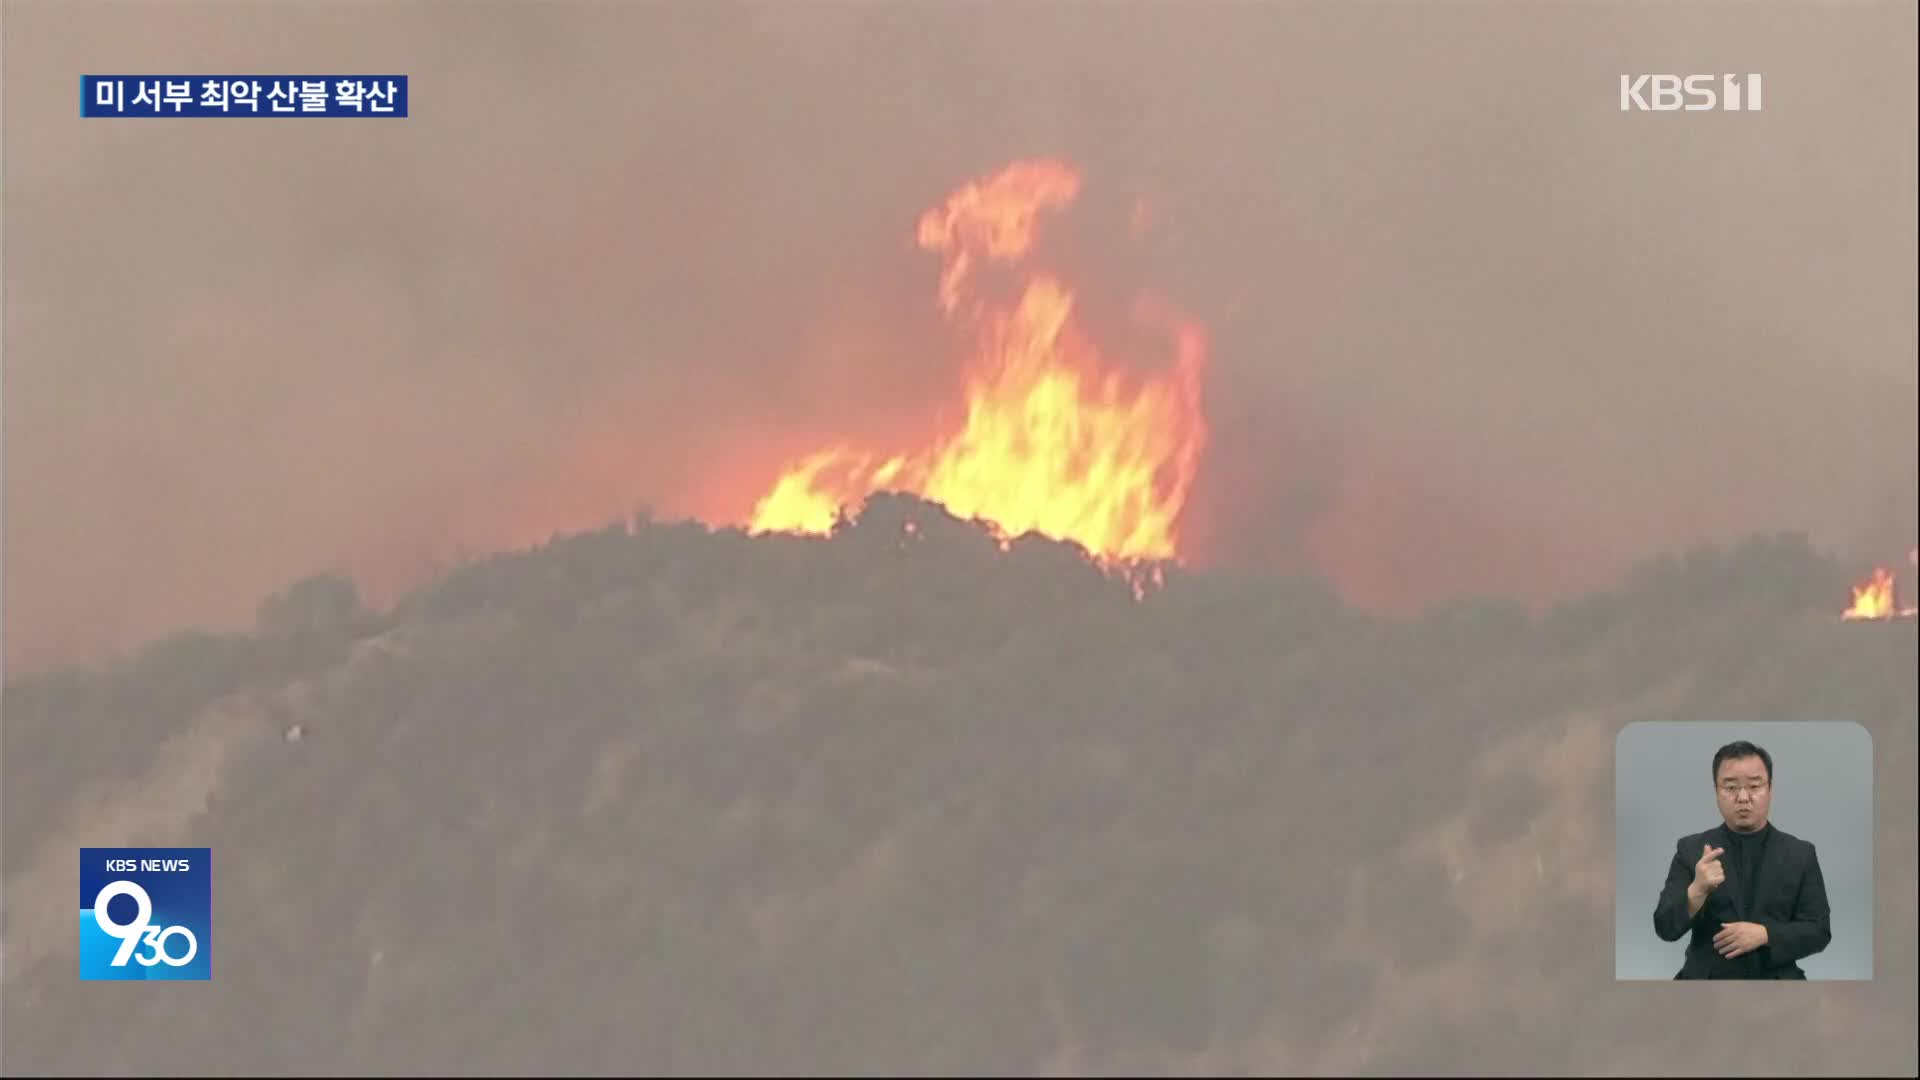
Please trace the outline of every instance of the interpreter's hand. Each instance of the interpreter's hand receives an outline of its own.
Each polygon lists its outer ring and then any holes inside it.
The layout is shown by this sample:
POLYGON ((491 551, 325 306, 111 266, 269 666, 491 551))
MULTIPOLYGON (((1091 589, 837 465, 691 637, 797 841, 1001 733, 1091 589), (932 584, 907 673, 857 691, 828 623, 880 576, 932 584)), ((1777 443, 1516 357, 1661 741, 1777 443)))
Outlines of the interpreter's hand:
POLYGON ((1695 864, 1693 887, 1701 896, 1706 896, 1725 881, 1725 870, 1719 860, 1725 849, 1708 845, 1703 848, 1703 855, 1695 864))
POLYGON ((1768 932, 1764 926, 1753 922, 1735 922, 1725 924, 1713 939, 1714 947, 1719 954, 1728 959, 1736 958, 1768 944, 1768 932))

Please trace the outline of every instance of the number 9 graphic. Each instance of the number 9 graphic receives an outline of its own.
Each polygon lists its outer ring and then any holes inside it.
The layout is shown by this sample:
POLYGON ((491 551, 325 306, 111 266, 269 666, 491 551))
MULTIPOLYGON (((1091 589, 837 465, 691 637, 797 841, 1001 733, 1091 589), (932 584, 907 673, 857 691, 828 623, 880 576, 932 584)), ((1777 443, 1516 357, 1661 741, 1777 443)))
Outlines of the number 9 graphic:
POLYGON ((190 929, 179 924, 161 929, 151 926, 152 910, 151 898, 139 884, 129 880, 120 880, 107 885, 100 890, 93 903, 95 922, 106 934, 121 940, 121 945, 111 962, 112 967, 124 967, 137 946, 143 942, 153 950, 153 956, 131 957, 144 966, 151 967, 158 963, 180 968, 191 962, 197 954, 197 940, 190 929), (131 897, 138 906, 134 921, 123 924, 113 921, 108 912, 110 901, 122 895, 131 897), (166 939, 177 934, 187 940, 186 954, 178 960, 168 955, 166 939))

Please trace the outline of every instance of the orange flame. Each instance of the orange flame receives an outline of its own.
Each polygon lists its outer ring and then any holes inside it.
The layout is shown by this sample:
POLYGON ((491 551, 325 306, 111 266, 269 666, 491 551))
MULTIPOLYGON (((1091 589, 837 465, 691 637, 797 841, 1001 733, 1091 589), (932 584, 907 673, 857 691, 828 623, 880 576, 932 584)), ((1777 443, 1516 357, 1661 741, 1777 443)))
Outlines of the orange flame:
POLYGON ((1846 619, 1880 619, 1893 617, 1894 609, 1894 574, 1886 568, 1876 568, 1869 580, 1853 589, 1854 599, 1852 604, 1841 616, 1846 619))
POLYGON ((882 489, 904 490, 940 502, 956 515, 990 521, 1005 537, 1030 531, 1078 542, 1103 561, 1169 559, 1178 557, 1177 521, 1188 496, 1207 437, 1199 384, 1206 357, 1205 332, 1196 324, 1170 319, 1176 347, 1172 373, 1136 379, 1109 367, 1076 318, 1075 295, 1058 277, 1040 271, 1027 274, 1017 300, 1009 304, 978 295, 973 283, 985 263, 1018 264, 1031 252, 1039 212, 1065 209, 1077 197, 1081 179, 1073 168, 1056 160, 1016 162, 993 176, 967 184, 918 220, 918 245, 944 257, 938 295, 943 312, 974 334, 977 346, 967 372, 965 421, 958 429, 918 451, 886 457, 844 445, 815 452, 786 470, 753 509, 750 530, 826 533, 841 510, 882 489))
MULTIPOLYGON (((1877 566, 1868 580, 1853 588, 1853 603, 1842 614, 1842 618, 1848 620, 1871 620, 1916 617, 1920 610, 1913 607, 1899 609, 1896 605, 1896 578, 1893 570, 1877 566)), ((1909 552, 1909 564, 1920 564, 1920 548, 1909 552)))

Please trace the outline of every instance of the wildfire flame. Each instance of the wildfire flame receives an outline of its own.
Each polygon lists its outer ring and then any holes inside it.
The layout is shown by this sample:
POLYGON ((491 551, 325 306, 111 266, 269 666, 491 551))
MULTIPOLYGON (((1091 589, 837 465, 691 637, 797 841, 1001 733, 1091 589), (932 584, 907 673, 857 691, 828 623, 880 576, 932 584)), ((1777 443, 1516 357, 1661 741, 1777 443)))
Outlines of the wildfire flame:
POLYGON ((826 533, 839 512, 879 490, 901 490, 940 502, 956 515, 990 521, 1005 537, 1030 531, 1078 542, 1106 564, 1178 558, 1177 522, 1189 493, 1207 437, 1200 392, 1207 342, 1199 325, 1170 317, 1175 353, 1171 372, 1138 378, 1108 365, 1076 316, 1075 295, 1055 274, 1027 271, 1013 302, 983 296, 976 283, 984 265, 1020 266, 1032 249, 1038 215, 1070 206, 1080 191, 1080 176, 1071 166, 1051 159, 1012 163, 997 174, 966 184, 918 219, 918 246, 944 258, 937 292, 942 311, 976 343, 966 371, 965 422, 924 448, 888 456, 845 445, 818 450, 788 468, 753 509, 750 530, 826 533))
MULTIPOLYGON (((1853 603, 1842 614, 1842 618, 1848 620, 1867 620, 1916 617, 1920 610, 1912 606, 1901 610, 1896 607, 1896 578, 1893 570, 1877 566, 1868 580, 1853 588, 1853 603)), ((1920 565, 1920 548, 1909 552, 1909 564, 1920 565)))
POLYGON ((1853 589, 1854 597, 1852 605, 1841 616, 1847 619, 1875 619, 1892 617, 1894 609, 1894 574, 1886 568, 1876 568, 1869 580, 1853 589))

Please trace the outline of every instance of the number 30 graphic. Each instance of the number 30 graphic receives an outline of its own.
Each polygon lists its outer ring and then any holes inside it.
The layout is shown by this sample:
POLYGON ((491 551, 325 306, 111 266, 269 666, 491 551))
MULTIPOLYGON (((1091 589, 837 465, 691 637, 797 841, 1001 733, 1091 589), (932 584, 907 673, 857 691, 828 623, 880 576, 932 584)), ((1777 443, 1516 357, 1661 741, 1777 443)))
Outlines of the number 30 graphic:
POLYGON ((190 963, 197 954, 197 939, 187 926, 175 925, 163 929, 151 926, 152 904, 150 896, 139 884, 128 880, 120 880, 109 884, 100 890, 93 903, 95 922, 107 935, 120 939, 121 944, 110 965, 114 967, 124 967, 138 945, 143 943, 153 950, 153 955, 131 957, 144 966, 150 967, 161 962, 178 968, 190 963), (109 902, 122 895, 131 897, 137 904, 137 912, 133 921, 124 924, 113 922, 108 913, 109 902), (168 938, 177 935, 186 938, 186 954, 177 959, 168 954, 166 943, 168 938))

